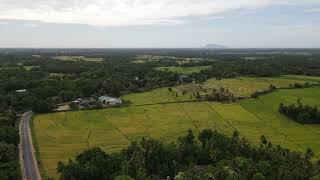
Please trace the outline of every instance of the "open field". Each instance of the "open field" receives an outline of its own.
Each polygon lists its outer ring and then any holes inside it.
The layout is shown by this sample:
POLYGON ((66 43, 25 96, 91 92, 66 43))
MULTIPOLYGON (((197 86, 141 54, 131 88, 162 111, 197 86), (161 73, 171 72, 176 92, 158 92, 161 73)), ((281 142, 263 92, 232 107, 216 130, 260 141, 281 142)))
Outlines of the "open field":
MULTIPOLYGON (((99 110, 83 111, 78 111, 63 113, 59 113, 43 114, 35 116, 33 122, 33 131, 39 147, 39 155, 42 161, 44 169, 48 175, 56 177, 56 165, 58 161, 65 161, 85 149, 97 146, 108 152, 116 152, 127 146, 130 142, 139 140, 141 137, 148 136, 159 139, 165 142, 169 142, 174 140, 179 136, 184 135, 188 129, 192 129, 196 133, 203 129, 212 128, 227 134, 231 134, 235 129, 239 131, 241 135, 253 142, 258 142, 261 135, 263 134, 275 144, 280 144, 284 146, 295 150, 302 151, 309 147, 313 149, 318 157, 320 154, 320 125, 302 125, 288 119, 277 112, 278 107, 280 102, 289 103, 294 103, 299 97, 304 103, 320 106, 320 87, 300 89, 282 89, 270 94, 265 95, 255 99, 246 99, 233 104, 225 104, 213 102, 185 102, 192 100, 189 95, 182 95, 178 89, 173 88, 173 92, 169 92, 167 88, 157 89, 150 92, 126 95, 123 99, 130 100, 132 105, 127 107, 103 109, 99 110), (178 92, 178 97, 174 94, 178 92)), ((291 78, 304 78, 302 77, 290 77, 291 78)))
POLYGON ((186 58, 170 56, 164 56, 146 55, 140 55, 136 57, 134 61, 132 61, 132 63, 143 64, 143 63, 154 62, 162 61, 173 62, 173 61, 176 62, 181 65, 193 62, 198 62, 204 59, 202 58, 186 58))
MULTIPOLYGON (((228 89, 234 94, 239 97, 248 97, 255 92, 260 91, 268 90, 271 84, 279 88, 285 88, 290 86, 290 84, 297 83, 303 84, 306 82, 310 82, 315 83, 320 82, 320 77, 302 76, 288 75, 283 76, 268 78, 241 77, 219 80, 211 79, 202 84, 188 84, 179 86, 176 88, 182 91, 185 91, 190 94, 197 92, 201 93, 201 89, 207 89, 209 90, 222 88, 228 89)), ((211 94, 211 91, 207 92, 211 94)))
POLYGON ((27 71, 29 71, 33 69, 34 68, 40 68, 40 66, 23 66, 23 68, 27 71))
POLYGON ((155 69, 163 71, 168 71, 177 73, 181 74, 185 74, 188 75, 186 74, 198 73, 202 70, 204 70, 210 68, 210 66, 196 66, 192 67, 159 67, 155 69))
POLYGON ((133 105, 146 105, 164 103, 170 103, 184 101, 191 101, 196 99, 193 97, 187 96, 183 96, 181 93, 181 91, 175 88, 172 88, 172 92, 169 91, 168 88, 160 88, 158 89, 152 90, 148 92, 140 93, 130 94, 123 96, 122 97, 123 100, 127 100, 128 101, 133 105), (178 97, 177 98, 176 93, 178 93, 178 97))
POLYGON ((84 57, 86 56, 56 56, 52 58, 54 59, 66 61, 80 61, 95 62, 102 62, 103 60, 103 58, 86 57, 84 57))
POLYGON ((63 77, 67 74, 59 73, 49 73, 49 76, 54 77, 63 77))

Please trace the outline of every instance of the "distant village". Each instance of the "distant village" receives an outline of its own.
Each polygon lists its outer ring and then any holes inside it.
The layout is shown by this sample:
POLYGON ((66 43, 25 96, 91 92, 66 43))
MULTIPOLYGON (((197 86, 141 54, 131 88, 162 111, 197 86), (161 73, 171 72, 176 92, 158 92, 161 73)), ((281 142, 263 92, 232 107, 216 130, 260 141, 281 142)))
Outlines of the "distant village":
POLYGON ((75 100, 74 101, 56 105, 56 107, 52 110, 55 111, 62 111, 75 110, 94 109, 101 108, 118 106, 123 104, 123 103, 122 99, 114 97, 112 97, 108 95, 104 95, 97 98, 78 98, 75 100))

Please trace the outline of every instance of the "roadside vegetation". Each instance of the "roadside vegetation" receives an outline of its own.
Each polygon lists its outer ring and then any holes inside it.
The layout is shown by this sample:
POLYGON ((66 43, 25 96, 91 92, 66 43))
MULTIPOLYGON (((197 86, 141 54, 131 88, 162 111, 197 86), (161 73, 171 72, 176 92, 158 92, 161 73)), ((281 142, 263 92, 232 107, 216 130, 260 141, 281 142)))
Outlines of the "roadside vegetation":
POLYGON ((19 137, 19 122, 14 111, 10 110, 8 110, 0 109, 0 179, 5 179, 16 180, 20 179, 19 155, 18 153, 19 137))

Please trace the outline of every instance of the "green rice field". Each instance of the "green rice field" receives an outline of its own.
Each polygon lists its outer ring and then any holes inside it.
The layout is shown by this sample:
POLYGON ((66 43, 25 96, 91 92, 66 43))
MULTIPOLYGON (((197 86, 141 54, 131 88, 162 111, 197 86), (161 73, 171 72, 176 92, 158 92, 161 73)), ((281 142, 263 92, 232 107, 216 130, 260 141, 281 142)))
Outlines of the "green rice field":
POLYGON ((195 83, 178 86, 177 89, 190 93, 199 92, 201 93, 200 89, 204 88, 209 90, 212 89, 218 89, 222 87, 228 89, 235 95, 239 97, 248 97, 255 92, 259 91, 263 91, 269 89, 270 85, 274 85, 278 88, 286 88, 290 86, 290 84, 297 83, 304 84, 305 82, 316 83, 320 83, 320 77, 303 76, 289 75, 283 75, 285 76, 274 77, 260 78, 250 77, 241 77, 226 79, 217 80, 215 79, 211 79, 202 84, 195 83))
MULTIPOLYGON (((258 143, 260 135, 264 135, 275 144, 279 144, 294 150, 303 151, 307 148, 311 147, 319 158, 320 154, 320 125, 307 125, 299 124, 281 115, 277 111, 280 102, 289 103, 295 103, 298 97, 303 103, 320 106, 320 87, 312 87, 314 88, 296 89, 282 89, 255 99, 245 99, 233 104, 224 104, 216 102, 191 102, 194 100, 188 95, 182 95, 175 87, 171 93, 167 88, 157 89, 150 92, 126 95, 123 99, 131 101, 131 105, 126 107, 110 108, 97 110, 77 111, 35 115, 32 126, 33 133, 44 174, 57 178, 56 171, 57 162, 68 160, 85 149, 98 146, 107 152, 118 152, 127 146, 131 141, 137 141, 142 137, 149 136, 167 142, 173 141, 178 137, 185 134, 187 130, 191 129, 196 133, 204 129, 211 128, 230 135, 234 130, 238 130, 240 134, 254 143, 258 143), (178 98, 174 93, 179 93, 178 98)), ((287 76, 293 80, 304 79, 302 76, 287 76)), ((312 79, 316 82, 319 78, 309 77, 304 77, 312 79)), ((283 77, 279 77, 281 82, 283 77)))

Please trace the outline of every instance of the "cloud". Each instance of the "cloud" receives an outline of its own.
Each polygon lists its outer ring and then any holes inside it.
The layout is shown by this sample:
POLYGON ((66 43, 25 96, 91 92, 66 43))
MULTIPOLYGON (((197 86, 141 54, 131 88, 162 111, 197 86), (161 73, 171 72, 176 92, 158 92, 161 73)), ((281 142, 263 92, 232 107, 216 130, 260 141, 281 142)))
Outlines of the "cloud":
POLYGON ((305 29, 310 28, 309 26, 304 24, 299 24, 301 25, 276 25, 268 26, 268 29, 275 30, 290 30, 305 29))
POLYGON ((178 24, 184 22, 178 18, 192 16, 213 16, 230 11, 237 10, 247 10, 260 8, 273 5, 284 5, 299 4, 314 3, 319 0, 239 0, 0 0, 0 19, 35 20, 52 23, 74 23, 103 26, 121 26, 140 25, 163 24, 178 24))
POLYGON ((10 23, 5 21, 0 21, 0 25, 8 25, 10 23))
POLYGON ((217 20, 224 19, 224 17, 222 16, 212 16, 205 18, 208 20, 217 20))
POLYGON ((306 9, 305 12, 310 13, 320 13, 320 8, 312 8, 310 9, 306 9))

